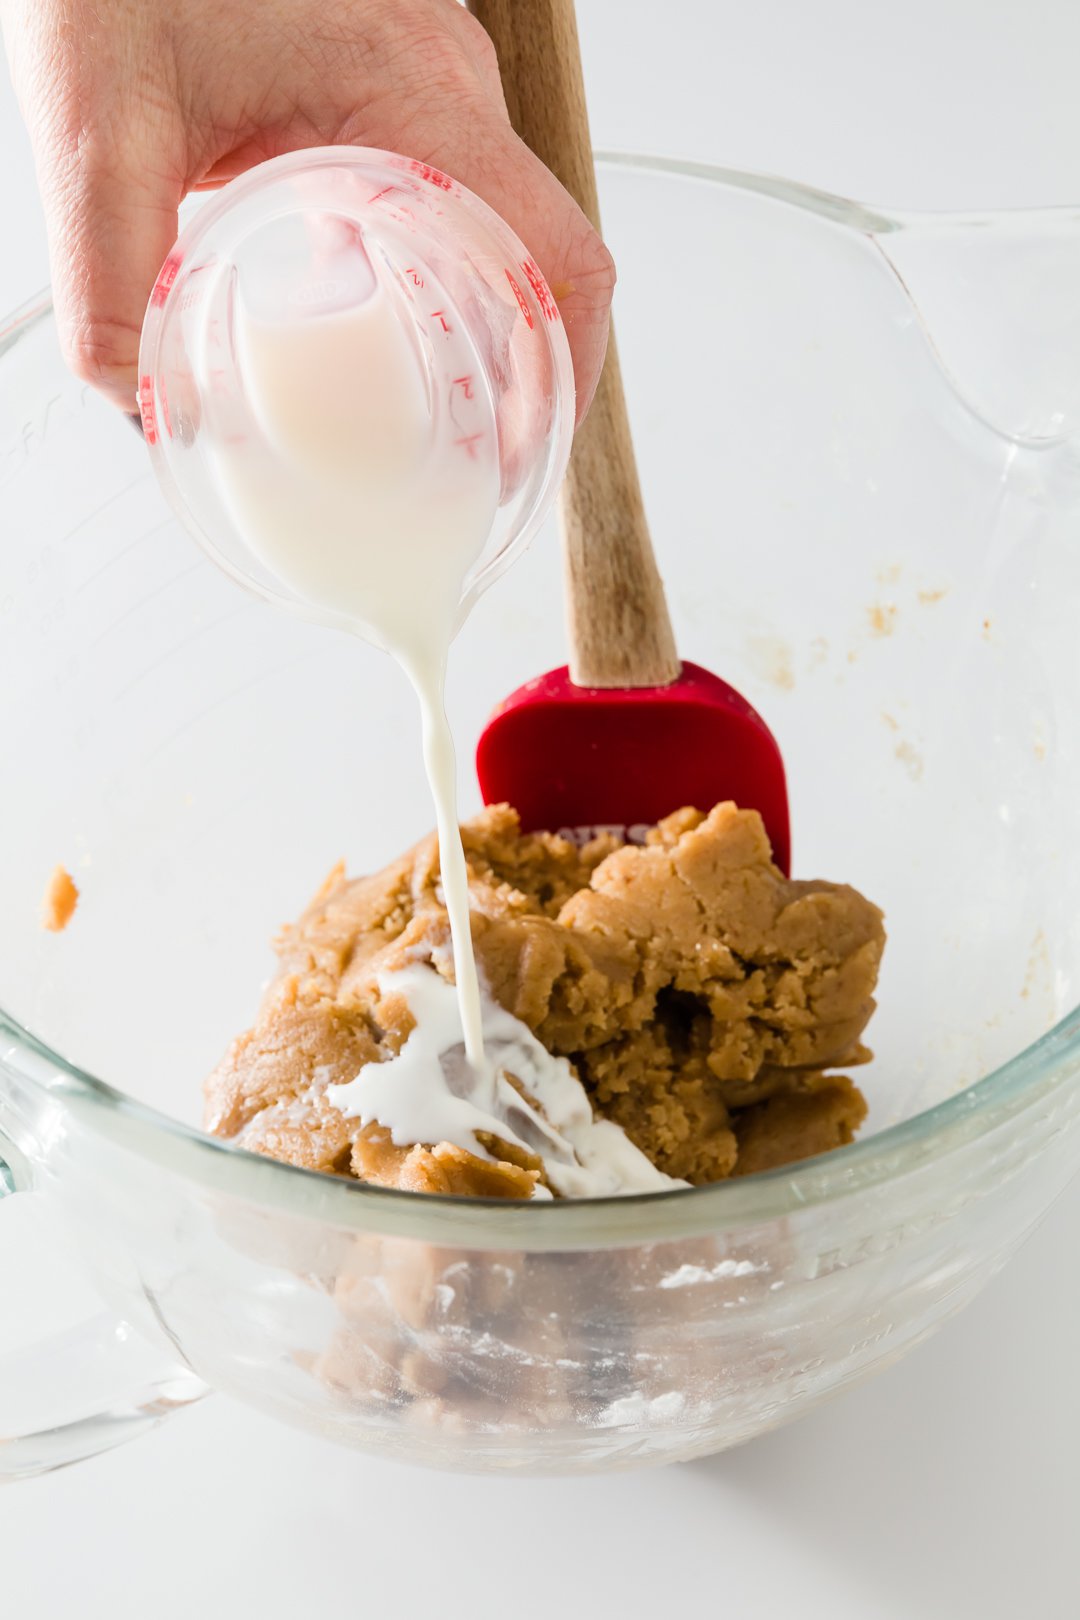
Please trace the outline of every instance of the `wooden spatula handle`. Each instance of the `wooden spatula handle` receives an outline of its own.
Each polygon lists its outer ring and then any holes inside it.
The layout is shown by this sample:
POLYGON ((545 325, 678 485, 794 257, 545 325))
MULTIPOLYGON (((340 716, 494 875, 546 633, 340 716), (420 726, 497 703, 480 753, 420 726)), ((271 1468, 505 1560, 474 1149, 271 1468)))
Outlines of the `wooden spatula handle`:
MULTIPOLYGON (((645 518, 615 344, 612 336, 600 384, 587 418, 577 434, 561 500, 571 677, 575 685, 600 688, 666 685, 677 677, 680 667, 663 589, 645 518)), ((563 184, 599 230, 599 210, 573 0, 468 0, 469 8, 486 29, 497 51, 506 102, 515 130, 563 184)))

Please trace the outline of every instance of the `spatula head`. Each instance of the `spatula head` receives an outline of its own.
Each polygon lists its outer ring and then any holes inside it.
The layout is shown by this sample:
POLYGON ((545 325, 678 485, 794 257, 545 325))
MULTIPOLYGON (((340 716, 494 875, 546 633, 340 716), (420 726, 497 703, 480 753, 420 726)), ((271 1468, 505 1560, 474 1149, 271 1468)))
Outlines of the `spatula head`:
POLYGON ((498 707, 480 738, 477 754, 478 777, 485 803, 508 802, 518 810, 524 830, 617 829, 632 837, 683 805, 706 810, 726 799, 761 813, 777 864, 787 875, 790 867, 790 830, 785 773, 778 745, 762 718, 733 688, 706 670, 685 662, 680 677, 668 687, 636 689, 592 689, 573 686, 566 666, 527 682, 498 707))

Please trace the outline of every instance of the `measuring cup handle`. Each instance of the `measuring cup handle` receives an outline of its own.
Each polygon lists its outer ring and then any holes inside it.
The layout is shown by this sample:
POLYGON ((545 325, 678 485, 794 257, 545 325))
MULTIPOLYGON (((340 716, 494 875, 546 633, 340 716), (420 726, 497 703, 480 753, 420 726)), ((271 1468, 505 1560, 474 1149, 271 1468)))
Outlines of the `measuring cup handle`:
MULTIPOLYGON (((169 1415, 207 1394, 207 1388, 191 1371, 163 1353, 129 1323, 106 1309, 81 1322, 52 1331, 25 1347, 0 1351, 0 1481, 31 1477, 104 1452, 151 1429, 169 1415)), ((0 1323, 16 1321, 23 1326, 30 1311, 19 1312, 18 1298, 29 1277, 35 1281, 35 1298, 44 1293, 43 1317, 55 1313, 56 1295, 53 1284, 69 1288, 73 1280, 54 1230, 50 1232, 46 1195, 34 1186, 33 1167, 5 1127, 4 1096, 0 1086, 0 1323)), ((80 1293, 86 1285, 74 1278, 80 1293)))
MULTIPOLYGON (((590 411, 576 436, 561 501, 571 679, 578 686, 608 688, 663 686, 678 678, 680 666, 663 587, 646 522, 614 336, 590 411)), ((468 0, 469 9, 486 29, 496 49, 507 107, 515 130, 572 195, 598 230, 599 208, 573 0, 468 0)))

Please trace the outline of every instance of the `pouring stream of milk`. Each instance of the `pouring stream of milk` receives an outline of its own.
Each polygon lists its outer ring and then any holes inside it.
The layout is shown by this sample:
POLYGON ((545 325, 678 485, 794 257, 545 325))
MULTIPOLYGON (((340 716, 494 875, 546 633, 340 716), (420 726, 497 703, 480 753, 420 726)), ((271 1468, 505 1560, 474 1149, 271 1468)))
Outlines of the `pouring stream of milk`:
POLYGON ((476 400, 467 436, 429 397, 421 352, 393 290, 377 280, 365 299, 345 309, 274 322, 256 318, 240 304, 235 317, 238 355, 249 403, 262 434, 217 445, 216 459, 223 488, 253 554, 321 618, 360 633, 392 654, 412 681, 420 703, 425 764, 436 810, 442 886, 452 934, 457 999, 432 968, 417 964, 379 982, 382 994, 405 993, 416 1026, 397 1057, 364 1067, 353 1083, 330 1088, 332 1103, 362 1121, 377 1120, 400 1145, 448 1140, 484 1159, 492 1156, 483 1138, 491 1135, 542 1157, 552 1187, 566 1196, 599 1196, 673 1186, 612 1122, 594 1119, 586 1091, 565 1058, 552 1057, 523 1024, 481 994, 471 936, 467 869, 457 818, 455 756, 443 695, 448 650, 459 621, 465 584, 491 533, 499 492, 498 444, 492 403, 476 400), (462 1033, 471 1081, 462 1088, 456 1054, 462 1033), (510 1072, 527 1088, 525 1098, 507 1079, 510 1072), (496 1061, 485 1055, 485 1029, 496 1061))
POLYGON ((441 659, 400 659, 414 685, 420 705, 425 769, 434 800, 443 892, 451 928, 458 1005, 467 1059, 478 1076, 487 1076, 480 988, 471 934, 467 867, 458 824, 456 785, 456 754, 443 700, 445 677, 445 649, 441 659))
POLYGON ((480 991, 470 932, 467 870, 458 828, 455 755, 443 697, 448 648, 457 627, 465 581, 487 542, 498 502, 499 476, 494 412, 489 401, 482 431, 463 448, 428 400, 425 374, 413 336, 390 289, 380 282, 365 300, 344 310, 278 322, 256 319, 240 305, 235 319, 238 355, 249 399, 270 454, 242 445, 217 449, 219 472, 233 510, 257 558, 318 613, 350 626, 394 656, 416 689, 421 712, 425 766, 435 805, 443 891, 451 926, 459 1010, 468 1059, 488 1089, 495 1085, 485 1061, 480 991))

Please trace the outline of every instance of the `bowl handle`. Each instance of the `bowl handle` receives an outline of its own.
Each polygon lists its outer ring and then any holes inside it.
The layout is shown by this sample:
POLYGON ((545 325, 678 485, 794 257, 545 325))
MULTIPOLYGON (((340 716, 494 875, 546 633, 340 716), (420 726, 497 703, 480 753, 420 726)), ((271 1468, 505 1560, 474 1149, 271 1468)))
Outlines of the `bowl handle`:
POLYGON ((34 1189, 32 1165, 0 1125, 0 1482, 44 1473, 108 1450, 153 1428, 167 1416, 208 1394, 207 1385, 131 1324, 102 1306, 77 1268, 67 1259, 57 1217, 42 1192, 34 1189), (72 1327, 72 1305, 77 1312, 84 1299, 90 1312, 72 1327), (10 1347, 14 1327, 18 1343, 10 1347))

